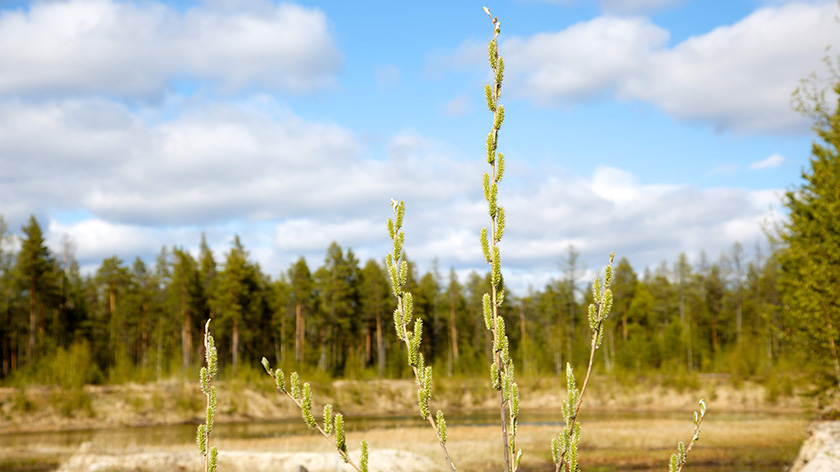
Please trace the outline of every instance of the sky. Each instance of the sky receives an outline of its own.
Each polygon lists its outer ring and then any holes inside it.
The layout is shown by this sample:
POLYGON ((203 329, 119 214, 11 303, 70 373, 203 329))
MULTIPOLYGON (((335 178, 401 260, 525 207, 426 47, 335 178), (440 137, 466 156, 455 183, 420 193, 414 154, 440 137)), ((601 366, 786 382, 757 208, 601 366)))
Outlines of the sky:
POLYGON ((196 251, 203 233, 221 263, 236 234, 264 272, 276 278, 301 256, 318 268, 331 241, 353 250, 359 260, 383 259, 390 246, 386 225, 393 199, 406 201, 406 253, 424 272, 436 264, 442 274, 486 269, 479 246, 479 229, 490 224, 481 189, 485 142, 492 118, 484 102, 484 84, 491 80, 486 48, 493 31, 483 5, 502 21, 499 50, 506 63, 501 102, 507 110, 498 145, 507 160, 498 200, 506 208, 507 230, 500 246, 506 283, 518 294, 559 277, 570 244, 580 251, 579 263, 591 271, 604 265, 613 250, 640 271, 685 254, 696 264, 702 250, 713 260, 739 242, 752 258, 768 227, 784 218, 783 192, 800 184, 814 137, 809 121, 792 110, 789 98, 803 76, 826 72, 821 58, 840 47, 840 8, 835 0, 693 0, 331 1, 201 0, 176 2, 99 0, 37 1, 0 0, 0 212, 14 234, 34 214, 57 254, 67 239, 84 271, 92 274, 105 258, 116 255, 129 265, 138 256, 151 264, 163 245, 196 251))

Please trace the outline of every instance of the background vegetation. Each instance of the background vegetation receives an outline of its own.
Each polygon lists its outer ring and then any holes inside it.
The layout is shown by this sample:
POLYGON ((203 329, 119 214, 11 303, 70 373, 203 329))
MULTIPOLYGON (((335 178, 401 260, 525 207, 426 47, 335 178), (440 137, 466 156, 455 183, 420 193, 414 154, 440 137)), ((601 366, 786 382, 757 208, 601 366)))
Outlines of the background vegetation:
MULTIPOLYGON (((302 257, 281 274, 265 275, 236 237, 226 255, 213 254, 204 242, 196 256, 179 247, 162 249, 153 267, 138 259, 129 264, 115 257, 104 260, 94 275, 82 275, 71 253, 55 254, 46 247, 40 225, 33 217, 24 228, 19 251, 0 256, 0 379, 59 385, 155 380, 194 372, 202 357, 203 320, 213 317, 219 346, 219 365, 225 376, 251 376, 263 354, 277 365, 306 372, 321 371, 332 377, 406 377, 410 373, 399 355, 399 342, 390 331, 394 304, 384 266, 374 259, 361 264, 351 249, 332 242, 320 267, 310 268, 302 257), (70 353, 79 360, 73 373, 54 365, 70 353)), ((703 255, 694 264, 684 255, 655 269, 636 270, 626 258, 616 262, 613 288, 615 294, 614 319, 605 332, 602 372, 618 377, 662 373, 683 376, 698 372, 728 372, 740 378, 769 374, 801 360, 796 324, 782 305, 778 249, 765 254, 758 246, 750 260, 739 243, 714 259, 703 255)), ((512 349, 524 375, 559 374, 567 361, 582 366, 587 359, 587 343, 573 341, 588 338, 584 307, 591 302, 574 246, 561 263, 565 276, 539 289, 507 294, 500 313, 507 319, 512 349)), ((411 263, 406 288, 414 294, 414 313, 424 321, 424 356, 442 375, 483 375, 490 338, 483 326, 481 298, 489 285, 489 274, 473 272, 462 282, 451 269, 445 276, 437 268, 421 275, 411 263)))

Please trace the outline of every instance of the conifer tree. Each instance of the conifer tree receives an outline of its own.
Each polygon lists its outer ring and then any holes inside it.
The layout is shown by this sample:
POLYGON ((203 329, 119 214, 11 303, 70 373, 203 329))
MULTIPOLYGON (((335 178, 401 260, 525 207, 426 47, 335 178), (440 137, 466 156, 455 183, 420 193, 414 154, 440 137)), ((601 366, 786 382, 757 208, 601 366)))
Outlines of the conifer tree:
POLYGON ((814 118, 813 129, 817 136, 812 146, 809 168, 802 172, 803 184, 785 193, 784 204, 791 214, 781 230, 781 238, 786 245, 781 254, 783 300, 790 310, 802 332, 806 335, 807 346, 819 359, 826 360, 832 365, 836 381, 840 385, 840 311, 840 76, 835 68, 832 87, 836 100, 832 103, 825 99, 825 90, 810 95, 807 81, 798 91, 798 109, 814 118))
POLYGON ((103 294, 105 298, 102 302, 106 308, 102 312, 108 332, 108 349, 107 362, 112 365, 116 363, 121 354, 125 354, 126 340, 126 315, 123 311, 123 295, 127 292, 130 275, 122 260, 115 255, 104 260, 96 275, 96 282, 103 290, 103 294))
POLYGON ((305 259, 301 256, 288 270, 288 276, 290 284, 290 297, 294 305, 295 321, 295 364, 300 365, 304 362, 306 349, 306 316, 313 308, 314 283, 312 276, 305 259))
POLYGON ((177 313, 177 318, 180 322, 182 368, 186 371, 190 365, 193 342, 193 326, 200 311, 200 296, 201 288, 197 262, 185 249, 175 247, 172 252, 173 256, 172 265, 172 279, 169 288, 170 313, 177 313))
POLYGON ((219 280, 214 298, 215 310, 218 315, 231 329, 230 346, 232 358, 232 367, 233 375, 236 375, 239 361, 240 347, 240 336, 243 325, 252 315, 261 302, 258 291, 259 284, 258 269, 248 259, 248 255, 238 235, 234 237, 233 246, 227 255, 224 269, 219 275, 219 280))
POLYGON ((386 308, 390 300, 389 285, 384 269, 372 258, 367 261, 361 272, 360 301, 360 308, 367 325, 365 329, 367 363, 371 363, 372 351, 371 347, 372 339, 375 339, 376 360, 378 375, 381 379, 384 375, 386 364, 385 322, 386 308))
POLYGON ((22 228, 24 234, 17 260, 16 271, 19 288, 28 294, 29 319, 29 335, 27 347, 27 361, 32 362, 37 349, 38 341, 38 332, 44 329, 44 317, 55 294, 56 288, 56 264, 52 254, 46 246, 42 230, 33 214, 22 228))

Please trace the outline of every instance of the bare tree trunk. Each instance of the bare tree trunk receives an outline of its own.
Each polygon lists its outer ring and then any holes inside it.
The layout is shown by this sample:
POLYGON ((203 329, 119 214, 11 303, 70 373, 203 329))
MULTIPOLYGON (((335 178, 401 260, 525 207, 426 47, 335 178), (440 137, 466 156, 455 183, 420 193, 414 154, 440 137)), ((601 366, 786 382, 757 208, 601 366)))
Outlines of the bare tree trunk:
POLYGON ((378 370, 378 374, 379 378, 383 378, 386 364, 386 355, 382 329, 381 313, 377 313, 376 320, 376 329, 377 351, 378 370))
POLYGON ((239 322, 238 317, 234 317, 233 323, 232 342, 232 354, 233 376, 235 377, 237 372, 238 362, 239 340, 239 322))
POLYGON ((191 332, 189 311, 187 307, 182 292, 181 303, 182 325, 181 333, 182 349, 182 365, 184 372, 189 369, 191 346, 191 332))
POLYGON ((839 386, 840 386, 840 360, 838 360, 838 355, 834 339, 835 335, 832 323, 827 311, 823 310, 823 313, 827 323, 830 352, 832 359, 834 370, 835 375, 839 386))
MULTIPOLYGON (((276 352, 276 356, 278 357, 277 362, 285 361, 286 355, 286 343, 285 345, 286 337, 286 331, 287 317, 284 310, 282 310, 278 313, 281 317, 281 326, 280 339, 279 356, 276 352)), ((275 344, 275 351, 277 350, 276 343, 275 344)))
POLYGON ((450 329, 451 347, 453 359, 453 363, 457 364, 459 356, 458 342, 457 337, 457 328, 455 320, 454 294, 452 294, 450 298, 450 329))
POLYGON ((303 361, 303 347, 305 328, 303 324, 302 305, 298 302, 296 302, 295 307, 295 361, 299 366, 303 361))
POLYGON ((34 280, 30 283, 30 323, 29 338, 27 348, 27 363, 32 363, 35 350, 37 325, 38 323, 35 298, 36 294, 34 280))
POLYGON ((522 354, 521 354, 523 365, 523 371, 528 373, 528 361, 529 357, 528 348, 528 342, 526 333, 526 329, 524 311, 524 307, 521 303, 519 308, 520 334, 520 343, 522 347, 522 354))

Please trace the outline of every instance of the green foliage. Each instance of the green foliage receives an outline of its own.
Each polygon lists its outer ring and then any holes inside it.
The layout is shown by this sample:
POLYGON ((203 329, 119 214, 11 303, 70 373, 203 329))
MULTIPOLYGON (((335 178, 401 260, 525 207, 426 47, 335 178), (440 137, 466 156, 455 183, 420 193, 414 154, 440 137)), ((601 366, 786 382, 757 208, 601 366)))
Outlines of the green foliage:
MULTIPOLYGON (((798 110, 812 116, 818 140, 813 143, 809 169, 802 171, 803 184, 785 193, 784 203, 789 211, 789 219, 780 229, 780 237, 786 246, 779 256, 782 270, 781 285, 784 302, 789 308, 806 350, 821 363, 832 365, 838 385, 840 385, 840 330, 840 266, 836 257, 840 252, 840 95, 832 106, 826 99, 824 90, 810 92, 810 98, 799 96, 798 110)), ((840 93, 840 75, 835 68, 831 87, 835 93, 840 93)))

